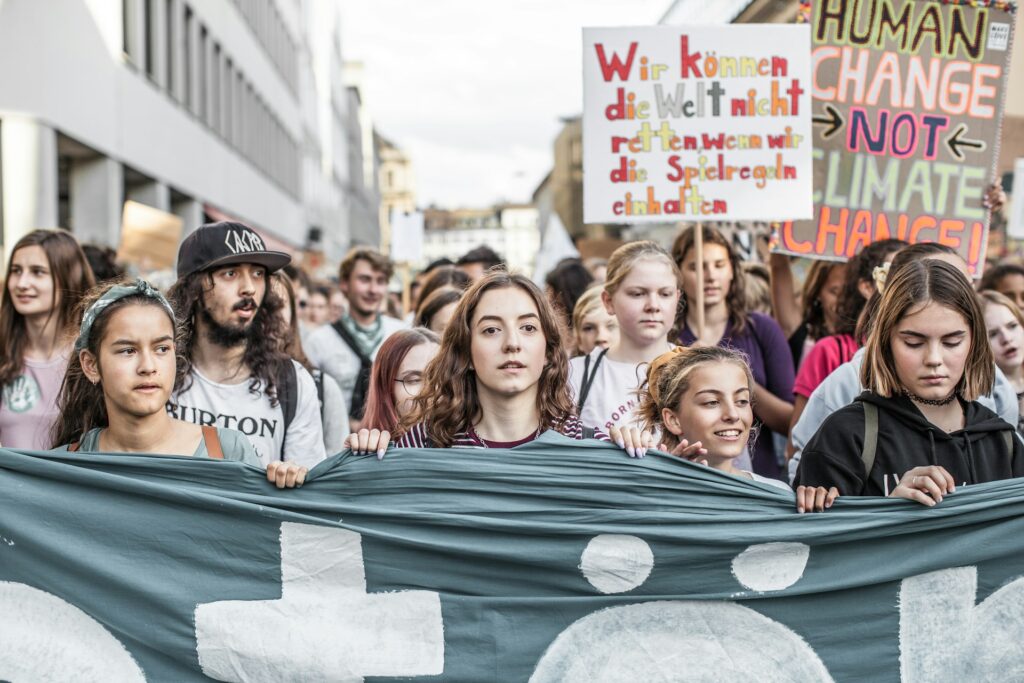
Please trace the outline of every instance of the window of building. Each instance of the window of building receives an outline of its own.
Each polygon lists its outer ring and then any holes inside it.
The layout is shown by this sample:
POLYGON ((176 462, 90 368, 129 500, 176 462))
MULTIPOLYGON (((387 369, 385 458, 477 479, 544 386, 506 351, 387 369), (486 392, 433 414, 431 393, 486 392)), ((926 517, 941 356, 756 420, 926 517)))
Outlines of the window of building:
POLYGON ((184 12, 183 35, 183 69, 182 69, 184 101, 187 109, 194 111, 195 104, 193 94, 193 41, 194 19, 192 11, 190 7, 186 6, 184 12))
POLYGON ((199 30, 199 38, 196 52, 197 72, 197 93, 196 108, 195 112, 201 119, 205 119, 208 80, 207 77, 207 51, 208 35, 205 26, 201 26, 199 30))
POLYGON ((172 97, 177 98, 177 81, 179 77, 177 73, 175 58, 176 50, 178 43, 178 32, 179 28, 175 19, 175 2, 171 0, 166 0, 164 5, 165 13, 164 34, 166 38, 164 59, 165 59, 166 86, 172 97))
POLYGON ((210 104, 208 122, 211 129, 215 132, 222 132, 220 113, 220 101, 221 49, 218 43, 213 43, 210 67, 210 96, 209 100, 210 104))
POLYGON ((157 19, 155 15, 153 4, 153 0, 142 0, 141 4, 142 12, 141 22, 143 27, 143 48, 146 74, 155 80, 157 77, 156 38, 156 34, 154 30, 157 19))

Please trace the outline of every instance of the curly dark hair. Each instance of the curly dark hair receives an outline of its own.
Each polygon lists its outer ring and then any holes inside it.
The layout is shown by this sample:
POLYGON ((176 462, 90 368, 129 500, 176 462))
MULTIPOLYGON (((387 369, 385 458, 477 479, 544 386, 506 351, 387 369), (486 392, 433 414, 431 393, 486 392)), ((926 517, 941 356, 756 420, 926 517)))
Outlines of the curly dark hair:
MULTIPOLYGON (((288 332, 286 324, 279 313, 283 307, 283 301, 273 290, 268 277, 264 296, 253 319, 251 330, 247 340, 243 360, 252 372, 248 389, 254 394, 265 393, 271 400, 271 406, 278 405, 277 384, 291 359, 282 349, 282 340, 286 339, 288 332)), ((181 328, 181 345, 185 361, 186 382, 183 389, 187 390, 191 384, 192 357, 197 336, 196 319, 202 310, 204 294, 213 289, 212 271, 208 270, 191 274, 178 280, 168 291, 168 298, 174 309, 181 328)))
POLYGON ((992 267, 985 271, 978 288, 981 290, 994 290, 998 291, 998 285, 1003 278, 1009 275, 1017 275, 1024 276, 1024 267, 1014 263, 1001 263, 992 267))
POLYGON ((855 335, 859 317, 867 301, 860 292, 859 285, 862 281, 873 282, 873 274, 874 268, 882 265, 887 254, 901 249, 907 246, 907 242, 899 239, 887 239, 870 243, 849 261, 843 289, 838 298, 835 334, 855 335))

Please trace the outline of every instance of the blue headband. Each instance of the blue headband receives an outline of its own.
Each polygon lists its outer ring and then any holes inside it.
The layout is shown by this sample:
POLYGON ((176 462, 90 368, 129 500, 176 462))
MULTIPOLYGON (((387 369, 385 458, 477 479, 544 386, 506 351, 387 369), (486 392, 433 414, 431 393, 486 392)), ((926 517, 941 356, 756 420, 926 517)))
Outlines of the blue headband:
POLYGON ((112 287, 91 305, 83 316, 79 335, 75 344, 75 352, 81 351, 88 348, 92 327, 99 314, 116 301, 132 296, 143 296, 157 301, 166 311, 171 318, 172 324, 176 324, 173 310, 166 298, 146 281, 139 279, 130 285, 116 285, 112 287))

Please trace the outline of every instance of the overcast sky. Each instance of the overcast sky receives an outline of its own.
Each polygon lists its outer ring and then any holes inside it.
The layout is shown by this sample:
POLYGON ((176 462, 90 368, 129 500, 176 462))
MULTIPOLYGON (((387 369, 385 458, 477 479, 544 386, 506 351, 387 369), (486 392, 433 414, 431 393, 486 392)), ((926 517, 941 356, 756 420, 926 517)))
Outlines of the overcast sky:
POLYGON ((580 114, 582 103, 581 29, 585 26, 649 25, 657 22, 672 0, 345 0, 341 0, 344 59, 364 62, 366 97, 376 128, 412 156, 417 180, 417 201, 420 206, 484 207, 501 200, 526 201, 553 164, 553 141, 561 126, 559 117, 580 114))

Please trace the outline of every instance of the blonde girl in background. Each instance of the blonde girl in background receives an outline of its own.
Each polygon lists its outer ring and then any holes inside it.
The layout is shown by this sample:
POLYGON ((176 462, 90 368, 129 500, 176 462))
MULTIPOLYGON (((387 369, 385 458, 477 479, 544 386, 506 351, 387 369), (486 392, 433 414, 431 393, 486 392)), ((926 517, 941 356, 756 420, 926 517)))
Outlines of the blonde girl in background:
POLYGON ((618 323, 615 317, 608 313, 602 300, 603 285, 597 285, 586 290, 577 301, 572 316, 575 341, 577 355, 587 356, 598 347, 605 349, 618 341, 618 323))

